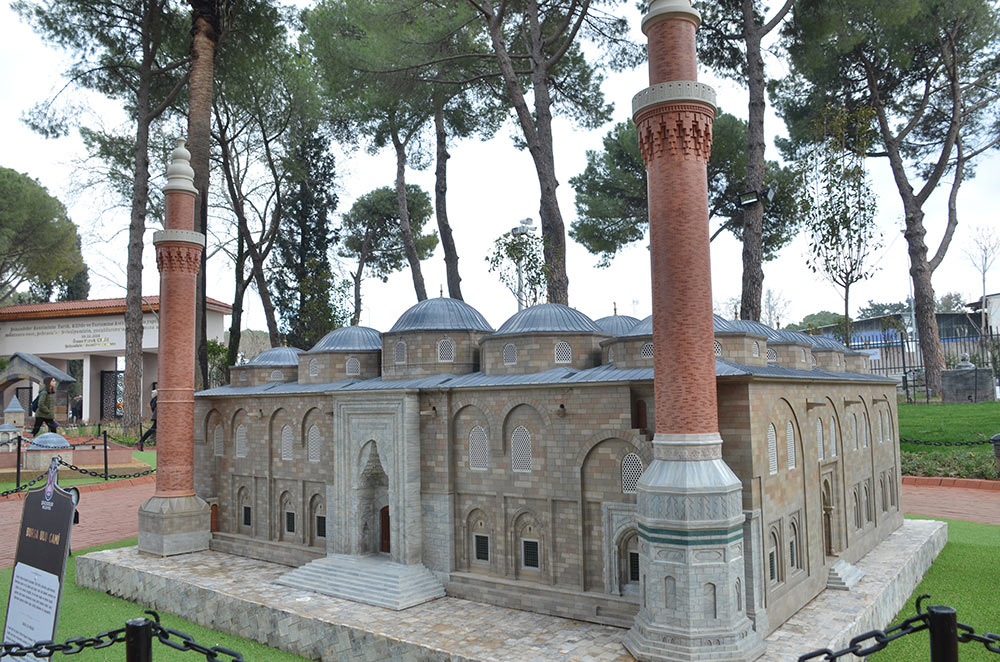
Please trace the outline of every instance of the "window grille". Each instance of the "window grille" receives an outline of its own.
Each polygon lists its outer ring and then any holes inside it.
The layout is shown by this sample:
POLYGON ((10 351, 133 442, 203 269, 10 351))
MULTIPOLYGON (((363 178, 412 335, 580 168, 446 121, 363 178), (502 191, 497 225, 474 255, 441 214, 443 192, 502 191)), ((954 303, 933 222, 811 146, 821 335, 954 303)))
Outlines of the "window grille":
POLYGON ((285 533, 295 533, 295 512, 285 512, 285 533))
POLYGON ((406 364, 407 356, 406 344, 403 340, 396 343, 394 350, 394 361, 396 365, 406 364))
POLYGON ((609 363, 613 363, 614 361, 614 347, 612 347, 608 349, 608 359, 609 363))
POLYGON ((640 357, 644 359, 648 359, 653 358, 653 343, 647 342, 642 345, 640 349, 640 357))
POLYGON ((317 425, 312 425, 309 430, 308 435, 308 461, 312 463, 320 463, 321 447, 322 440, 320 431, 317 425))
POLYGON ((759 357, 760 355, 760 346, 758 342, 754 341, 752 345, 752 356, 755 357, 759 357))
POLYGON ((283 372, 279 370, 273 370, 270 374, 270 381, 283 381, 284 377, 283 372))
POLYGON ((486 535, 474 534, 475 559, 476 561, 487 562, 490 560, 490 545, 489 536, 486 535))
POLYGON ((793 540, 789 542, 789 552, 790 568, 797 568, 796 562, 797 560, 796 555, 795 542, 793 537, 793 540))
POLYGON ((238 426, 236 433, 236 457, 240 458, 244 458, 248 456, 248 447, 246 426, 242 424, 238 426))
POLYGON ((793 469, 796 465, 795 442, 794 428, 792 423, 789 421, 786 425, 786 441, 787 463, 789 469, 793 469))
POLYGON ((715 339, 714 344, 714 357, 723 357, 723 348, 722 343, 715 339))
POLYGON ((569 343, 562 341, 555 344, 555 363, 570 363, 572 360, 572 349, 569 343))
POLYGON ((250 506, 243 506, 242 511, 242 522, 243 526, 248 527, 252 526, 252 510, 250 506))
POLYGON ((503 365, 516 365, 518 356, 517 348, 514 344, 510 343, 504 345, 502 352, 503 365))
POLYGON ((836 420, 832 415, 830 418, 830 427, 831 449, 831 457, 837 457, 837 433, 836 420))
POLYGON ((317 377, 319 372, 319 364, 317 358, 311 358, 308 364, 308 373, 310 377, 317 377))
POLYGON ((768 554, 769 564, 769 578, 771 582, 776 582, 777 580, 776 553, 774 549, 770 550, 768 554))
POLYGON ((361 371, 361 367, 360 360, 355 357, 350 357, 346 362, 345 370, 347 376, 356 376, 360 375, 361 371))
POLYGON ((488 467, 488 439, 485 431, 483 427, 477 425, 472 430, 470 434, 469 445, 469 466, 471 470, 478 471, 485 471, 488 467))
POLYGON ((455 344, 453 340, 447 338, 437 341, 437 348, 438 362, 453 362, 455 358, 455 344))
POLYGON ((824 440, 822 419, 817 418, 816 423, 816 432, 818 455, 819 460, 825 460, 825 444, 824 440))
POLYGON ((636 486, 643 469, 643 463, 640 457, 634 453, 629 453, 622 459, 621 472, 622 493, 627 494, 632 494, 636 493, 636 486))
POLYGON ((216 424, 214 432, 214 454, 217 456, 224 456, 224 435, 222 425, 216 424))
POLYGON ((538 569, 540 567, 539 550, 539 545, 538 540, 522 539, 522 565, 526 568, 538 569))
POLYGON ((293 456, 293 439, 294 435, 291 426, 285 425, 281 431, 281 460, 291 460, 293 456))
POLYGON ((531 438, 530 433, 524 426, 519 426, 512 432, 511 444, 512 470, 516 472, 530 472, 532 463, 531 446, 531 438))
POLYGON ((316 538, 326 538, 326 520, 325 516, 321 515, 316 515, 316 538))
POLYGON ((639 553, 634 551, 629 551, 629 582, 638 582, 640 574, 639 553))
POLYGON ((778 361, 778 356, 776 350, 772 348, 767 348, 766 353, 766 359, 768 363, 773 363, 778 361))
POLYGON ((773 424, 769 424, 767 432, 768 457, 769 465, 769 473, 773 475, 777 473, 778 467, 776 444, 776 431, 773 424))

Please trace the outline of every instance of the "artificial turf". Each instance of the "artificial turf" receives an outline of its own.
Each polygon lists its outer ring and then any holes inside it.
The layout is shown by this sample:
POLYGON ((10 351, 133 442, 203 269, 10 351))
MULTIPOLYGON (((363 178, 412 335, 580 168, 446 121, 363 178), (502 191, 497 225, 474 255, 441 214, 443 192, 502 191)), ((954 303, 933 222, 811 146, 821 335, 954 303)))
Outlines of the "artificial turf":
MULTIPOLYGON (((1000 634, 1000 565, 997 561, 1000 556, 1000 526, 955 520, 945 520, 948 524, 948 542, 904 607, 893 621, 894 624, 916 614, 915 607, 916 596, 930 594, 930 598, 924 600, 923 607, 932 604, 948 605, 956 609, 958 621, 973 627, 977 633, 991 632, 1000 634)), ((929 660, 929 635, 925 632, 918 632, 891 642, 886 649, 870 657, 879 662, 929 660)), ((996 662, 999 658, 978 642, 959 644, 959 659, 963 662, 996 662)), ((931 519, 919 517, 906 516, 915 519, 931 519)))
MULTIPOLYGON (((80 486, 104 481, 103 477, 81 476, 67 469, 60 470, 59 485, 65 487, 80 486)), ((152 468, 156 468, 156 450, 152 451, 133 451, 132 455, 135 460, 145 463, 152 468)), ((40 472, 22 470, 22 484, 36 477, 40 472)), ((0 481, 0 492, 15 489, 16 481, 0 481)))
MULTIPOLYGON (((900 404, 898 408, 899 414, 899 437, 908 439, 939 442, 981 441, 989 439, 1000 432, 1000 401, 991 402, 954 404, 900 404)), ((992 444, 983 444, 972 446, 933 446, 912 444, 901 442, 900 447, 903 451, 922 452, 960 452, 993 453, 992 444)))
MULTIPOLYGON (((101 632, 121 628, 128 619, 142 617, 145 607, 101 592, 77 586, 75 579, 75 557, 92 551, 134 545, 136 538, 77 551, 70 557, 66 570, 56 640, 61 642, 74 637, 91 637, 101 632)), ((165 612, 160 614, 162 625, 191 635, 198 644, 209 647, 220 646, 241 653, 244 660, 256 662, 304 662, 304 658, 279 651, 249 640, 205 628, 165 612)), ((67 659, 83 662, 120 662, 125 659, 125 643, 120 643, 99 650, 87 649, 67 659)), ((176 650, 153 640, 153 659, 157 662, 196 662, 204 657, 196 653, 176 650)), ((0 569, 0 594, 7 597, 11 580, 12 568, 0 569)), ((219 660, 230 660, 225 656, 220 656, 219 660)))

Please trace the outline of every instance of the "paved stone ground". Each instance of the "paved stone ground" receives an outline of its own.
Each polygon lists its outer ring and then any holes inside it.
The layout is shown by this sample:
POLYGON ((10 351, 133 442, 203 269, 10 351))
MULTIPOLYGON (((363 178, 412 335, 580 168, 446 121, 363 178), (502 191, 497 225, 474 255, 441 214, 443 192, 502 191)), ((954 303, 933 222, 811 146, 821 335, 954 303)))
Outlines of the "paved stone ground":
POLYGON ((973 489, 954 487, 935 487, 904 484, 902 490, 902 502, 906 513, 943 518, 963 520, 1000 525, 1000 491, 994 490, 973 489))

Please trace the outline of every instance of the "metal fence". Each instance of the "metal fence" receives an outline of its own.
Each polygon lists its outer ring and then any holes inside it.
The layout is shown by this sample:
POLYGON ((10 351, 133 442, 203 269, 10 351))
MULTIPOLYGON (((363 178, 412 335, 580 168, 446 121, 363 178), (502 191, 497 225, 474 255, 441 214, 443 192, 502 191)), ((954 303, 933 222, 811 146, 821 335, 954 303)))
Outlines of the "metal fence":
MULTIPOLYGON (((852 339, 851 349, 864 352, 870 356, 872 372, 889 376, 908 375, 912 377, 922 375, 924 368, 923 354, 918 340, 911 339, 895 330, 890 329, 880 333, 870 333, 862 337, 856 336, 852 339)), ((968 354, 971 362, 981 368, 992 367, 995 374, 1000 374, 1000 329, 990 328, 987 333, 980 335, 948 336, 940 338, 946 367, 951 368, 958 364, 963 354, 968 354)))

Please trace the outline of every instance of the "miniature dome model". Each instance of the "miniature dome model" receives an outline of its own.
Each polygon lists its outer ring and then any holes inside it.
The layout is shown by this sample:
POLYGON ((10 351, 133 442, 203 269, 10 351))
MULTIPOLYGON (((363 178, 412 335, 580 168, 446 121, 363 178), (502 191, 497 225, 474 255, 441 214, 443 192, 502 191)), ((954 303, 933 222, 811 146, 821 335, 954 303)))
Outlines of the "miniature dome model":
POLYGON ((833 350, 842 352, 846 352, 847 348, 837 341, 831 338, 824 336, 816 336, 808 335, 807 337, 813 347, 818 349, 833 350))
POLYGON ((19 401, 17 397, 13 397, 4 412, 5 413, 23 413, 24 410, 19 401))
POLYGON ((565 305, 548 303, 532 306, 517 313, 510 318, 497 330, 495 335, 507 335, 537 333, 594 333, 601 334, 605 333, 588 317, 582 313, 565 305))
POLYGON ((713 321, 714 333, 738 333, 739 331, 733 326, 732 322, 717 314, 713 316, 713 321))
POLYGON ((441 297, 422 301, 411 307, 400 316, 388 333, 396 333, 414 331, 445 330, 464 330, 492 332, 492 328, 483 316, 475 309, 463 301, 456 299, 441 297))
POLYGON ((52 432, 48 432, 35 436, 31 441, 28 448, 30 450, 47 450, 64 449, 68 450, 73 448, 63 436, 52 432))
POLYGON ((304 351, 294 347, 275 347, 260 353, 247 363, 248 366, 262 367, 279 366, 298 366, 298 355, 304 351))
POLYGON ((308 352, 365 351, 380 350, 382 346, 381 335, 378 331, 369 327, 359 326, 346 326, 330 332, 318 341, 308 352))
POLYGON ((808 335, 794 330, 783 329, 785 330, 779 330, 778 333, 782 339, 782 341, 771 341, 774 342, 780 342, 793 343, 808 346, 813 346, 812 338, 808 335))
POLYGON ((633 326, 640 321, 636 318, 625 315, 611 315, 594 321, 595 325, 604 333, 614 336, 621 336, 627 333, 633 326))
POLYGON ((769 342, 782 342, 783 338, 779 332, 759 322, 748 320, 733 320, 728 322, 735 332, 759 336, 764 338, 769 342))
POLYGON ((653 331, 652 326, 653 319, 651 315, 640 321, 635 325, 625 334, 622 335, 625 337, 652 336, 653 331))

